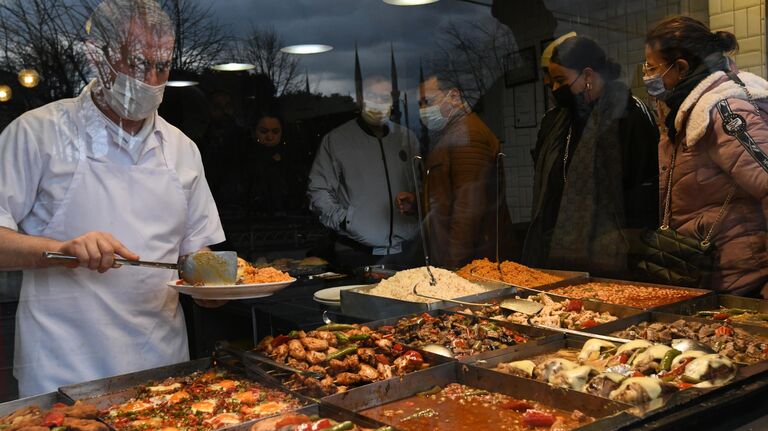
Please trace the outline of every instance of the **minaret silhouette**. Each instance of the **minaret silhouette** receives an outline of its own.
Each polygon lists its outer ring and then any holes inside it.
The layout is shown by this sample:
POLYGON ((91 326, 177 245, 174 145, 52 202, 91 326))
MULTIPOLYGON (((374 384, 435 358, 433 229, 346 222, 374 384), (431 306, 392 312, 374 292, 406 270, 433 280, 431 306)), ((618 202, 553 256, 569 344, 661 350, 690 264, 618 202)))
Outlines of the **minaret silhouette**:
POLYGON ((395 123, 400 124, 401 120, 400 99, 400 93, 398 85, 398 81, 397 70, 392 43, 390 44, 391 52, 391 85, 392 89, 391 93, 392 99, 392 108, 390 118, 391 121, 395 123))
MULTIPOLYGON (((425 82, 422 64, 420 59, 419 64, 419 107, 426 107, 427 103, 424 85, 425 82)), ((430 142, 428 129, 420 117, 419 119, 421 126, 419 139, 420 139, 422 148, 425 154, 429 151, 429 146, 430 142)))
POLYGON ((308 72, 305 68, 305 93, 307 94, 311 94, 309 81, 308 76, 308 72))
POLYGON ((356 97, 356 102, 361 110, 362 109, 363 97, 363 82, 358 53, 357 43, 355 43, 355 57, 354 74, 356 97))

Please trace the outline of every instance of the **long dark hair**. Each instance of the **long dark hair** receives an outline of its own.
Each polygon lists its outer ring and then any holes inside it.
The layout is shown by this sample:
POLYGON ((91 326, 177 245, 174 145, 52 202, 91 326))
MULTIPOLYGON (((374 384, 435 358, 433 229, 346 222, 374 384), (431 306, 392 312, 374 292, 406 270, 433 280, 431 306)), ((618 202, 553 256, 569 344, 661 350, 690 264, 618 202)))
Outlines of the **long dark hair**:
POLYGON ((577 36, 566 39, 554 49, 550 62, 554 63, 569 69, 580 71, 588 67, 594 70, 601 75, 604 80, 609 81, 615 80, 620 76, 621 66, 612 60, 607 58, 604 50, 593 40, 587 37, 581 36, 577 36))
POLYGON ((646 44, 658 52, 666 62, 672 62, 678 59, 686 59, 692 71, 713 55, 728 53, 738 50, 738 43, 734 34, 724 31, 713 32, 702 22, 688 16, 679 16, 666 19, 649 32, 646 38, 646 44))

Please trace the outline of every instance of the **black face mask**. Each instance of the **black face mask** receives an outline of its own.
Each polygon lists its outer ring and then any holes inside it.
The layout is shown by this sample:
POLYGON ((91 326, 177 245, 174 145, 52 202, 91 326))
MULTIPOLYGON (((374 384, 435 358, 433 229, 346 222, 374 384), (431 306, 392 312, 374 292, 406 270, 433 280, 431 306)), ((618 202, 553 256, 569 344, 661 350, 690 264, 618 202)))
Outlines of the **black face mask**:
POLYGON ((569 83, 562 85, 552 92, 556 105, 561 108, 568 109, 572 109, 575 105, 575 99, 574 95, 571 91, 569 83))

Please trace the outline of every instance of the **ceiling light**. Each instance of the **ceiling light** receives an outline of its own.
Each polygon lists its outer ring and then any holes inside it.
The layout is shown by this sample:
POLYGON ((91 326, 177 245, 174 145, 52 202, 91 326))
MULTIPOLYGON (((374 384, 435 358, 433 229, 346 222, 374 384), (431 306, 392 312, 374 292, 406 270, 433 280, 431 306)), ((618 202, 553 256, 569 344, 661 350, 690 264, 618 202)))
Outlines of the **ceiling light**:
POLYGON ((254 69, 256 66, 252 64, 246 63, 225 63, 221 64, 218 64, 211 67, 213 70, 222 71, 245 71, 254 69))
POLYGON ((333 49, 333 47, 329 45, 317 44, 301 44, 297 45, 293 45, 284 47, 280 49, 281 52, 289 54, 295 54, 304 55, 321 53, 329 51, 333 49))
POLYGON ((9 101, 12 97, 12 91, 10 87, 6 85, 0 85, 0 102, 5 102, 9 101))
POLYGON ((387 4, 399 6, 414 6, 430 4, 440 0, 382 0, 387 4))
POLYGON ((167 81, 166 86, 171 87, 187 87, 194 86, 200 84, 196 81, 186 80, 171 80, 167 81))
POLYGON ((31 69, 25 69, 20 71, 18 75, 18 79, 21 85, 27 88, 34 88, 39 84, 40 78, 39 74, 35 70, 31 69))

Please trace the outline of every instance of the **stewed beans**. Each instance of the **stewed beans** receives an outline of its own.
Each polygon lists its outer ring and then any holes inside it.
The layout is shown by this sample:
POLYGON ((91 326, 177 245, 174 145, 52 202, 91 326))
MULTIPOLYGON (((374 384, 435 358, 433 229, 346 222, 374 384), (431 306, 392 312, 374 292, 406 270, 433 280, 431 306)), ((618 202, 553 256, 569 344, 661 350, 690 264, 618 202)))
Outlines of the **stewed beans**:
POLYGON ((619 283, 601 282, 586 283, 556 288, 548 291, 549 293, 581 299, 593 299, 610 303, 640 308, 650 308, 686 300, 701 294, 691 290, 619 283))

